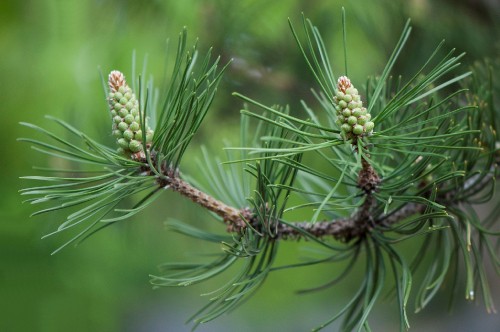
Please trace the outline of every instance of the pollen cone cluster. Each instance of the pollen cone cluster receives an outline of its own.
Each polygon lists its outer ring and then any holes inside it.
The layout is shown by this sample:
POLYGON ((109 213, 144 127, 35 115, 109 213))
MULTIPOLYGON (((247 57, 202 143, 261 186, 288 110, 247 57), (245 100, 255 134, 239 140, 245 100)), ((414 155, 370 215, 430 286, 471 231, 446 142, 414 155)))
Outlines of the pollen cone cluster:
MULTIPOLYGON (((109 74, 108 83, 110 91, 109 90, 108 100, 113 122, 113 136, 115 136, 119 147, 117 151, 121 154, 136 159, 144 158, 145 156, 143 149, 143 134, 141 128, 141 118, 139 114, 139 104, 137 99, 131 88, 126 83, 124 75, 119 71, 113 71, 109 74)), ((146 124, 146 146, 149 147, 152 141, 153 136, 153 132, 146 124)))
POLYGON ((338 79, 337 92, 334 98, 334 105, 337 112, 337 118, 336 123, 341 129, 343 135, 349 139, 371 134, 375 124, 371 121, 371 116, 364 107, 357 89, 353 87, 350 81, 346 76, 343 76, 338 79))

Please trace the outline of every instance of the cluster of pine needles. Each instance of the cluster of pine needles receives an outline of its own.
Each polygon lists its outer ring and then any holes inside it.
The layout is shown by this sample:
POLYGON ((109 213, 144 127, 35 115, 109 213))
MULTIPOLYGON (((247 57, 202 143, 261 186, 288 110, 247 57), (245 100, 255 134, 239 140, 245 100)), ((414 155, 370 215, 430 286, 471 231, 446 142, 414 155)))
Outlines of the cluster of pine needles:
MULTIPOLYGON (((293 116, 287 106, 267 106, 248 96, 235 94, 243 103, 240 146, 226 148, 226 160, 213 158, 203 149, 199 179, 182 172, 181 160, 211 105, 226 65, 222 65, 208 52, 203 58, 195 46, 189 49, 185 30, 180 35, 175 63, 166 88, 160 92, 133 75, 131 82, 137 96, 143 133, 147 120, 154 130, 154 137, 143 145, 141 157, 126 156, 92 138, 66 122, 50 117, 66 131, 60 135, 33 124, 24 123, 44 138, 20 138, 48 157, 65 159, 72 169, 39 169, 54 174, 24 177, 27 181, 41 183, 21 191, 29 203, 44 205, 35 215, 67 211, 67 217, 49 236, 61 233, 73 234, 56 252, 71 243, 78 243, 105 227, 129 219, 148 207, 167 189, 175 190, 215 214, 222 227, 220 233, 212 234, 192 224, 171 220, 167 224, 171 230, 223 247, 221 253, 211 261, 170 263, 162 264, 162 274, 151 276, 154 286, 187 286, 216 277, 235 265, 237 269, 221 287, 207 294, 209 303, 191 318, 195 326, 212 320, 236 307, 252 295, 273 271, 323 264, 332 264, 331 280, 310 290, 322 290, 346 282, 352 274, 361 271, 363 277, 347 304, 315 329, 320 329, 341 318, 341 330, 370 330, 368 316, 390 286, 399 312, 401 331, 409 327, 406 311, 411 293, 417 311, 425 307, 445 285, 452 296, 458 288, 469 301, 481 297, 489 313, 495 311, 485 265, 491 264, 500 275, 498 216, 500 205, 494 206, 488 215, 480 217, 474 207, 494 200, 500 157, 497 135, 497 123, 500 111, 494 92, 500 93, 493 79, 494 62, 484 62, 464 73, 459 72, 461 55, 451 51, 441 56, 445 44, 440 44, 412 77, 404 78, 391 72, 410 34, 411 28, 407 22, 382 74, 356 84, 374 127, 372 132, 346 136, 339 126, 337 100, 338 85, 320 31, 304 17, 302 32, 290 27, 307 67, 319 86, 311 92, 317 101, 313 106, 303 102, 302 116, 293 116), (287 266, 276 266, 281 242, 298 240, 304 245, 320 247, 314 256, 287 266), (412 240, 417 249, 410 255, 397 245, 412 240), (308 220, 293 220, 295 210, 310 211, 308 220)), ((345 24, 343 15, 345 62, 343 75, 348 76, 345 24)))

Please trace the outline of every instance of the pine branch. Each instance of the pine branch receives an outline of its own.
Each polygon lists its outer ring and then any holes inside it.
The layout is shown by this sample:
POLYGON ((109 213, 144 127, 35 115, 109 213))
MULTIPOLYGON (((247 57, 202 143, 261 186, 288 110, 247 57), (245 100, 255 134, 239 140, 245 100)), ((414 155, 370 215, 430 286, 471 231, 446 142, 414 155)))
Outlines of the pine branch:
MULTIPOLYGON (((422 213, 425 209, 425 205, 412 203, 406 205, 398 211, 389 215, 382 215, 375 220, 372 215, 372 211, 375 206, 375 199, 372 195, 380 181, 378 175, 370 164, 363 157, 362 162, 363 167, 359 173, 358 185, 366 194, 364 202, 358 210, 352 217, 321 221, 313 223, 308 221, 300 222, 288 222, 277 220, 276 238, 283 239, 298 239, 304 237, 314 237, 318 238, 329 237, 345 242, 365 236, 367 232, 378 226, 387 227, 400 222, 414 215, 422 213)), ((231 233, 243 233, 248 226, 260 233, 263 231, 262 224, 254 213, 247 207, 238 208, 230 206, 216 199, 210 195, 196 188, 181 178, 178 171, 164 166, 162 170, 163 177, 157 178, 157 183, 161 188, 170 189, 191 200, 202 207, 218 215, 227 225, 227 231, 231 233)), ((147 166, 146 160, 141 161, 147 166)), ((153 174, 149 171, 148 175, 153 174)))
POLYGON ((207 191, 179 171, 181 159, 208 111, 225 67, 218 69, 219 58, 212 62, 209 51, 199 66, 196 46, 186 52, 186 31, 181 32, 175 64, 160 107, 155 102, 152 86, 145 87, 134 77, 131 85, 139 84, 137 97, 121 72, 113 71, 109 76, 108 104, 112 120, 112 132, 118 147, 114 149, 102 145, 68 124, 54 119, 80 141, 80 145, 35 125, 22 123, 48 138, 50 142, 29 138, 20 140, 32 143, 37 151, 71 162, 75 169, 55 170, 56 175, 26 177, 46 184, 21 190, 22 195, 31 195, 27 202, 53 204, 34 213, 39 214, 75 207, 52 235, 70 229, 78 229, 77 234, 60 248, 112 224, 132 217, 150 205, 166 188, 174 191, 213 213, 226 224, 227 236, 210 234, 178 222, 171 228, 186 235, 223 245, 224 252, 212 262, 196 264, 165 264, 166 276, 152 277, 152 283, 159 286, 183 286, 207 280, 225 271, 241 258, 248 258, 227 284, 212 293, 212 301, 192 318, 195 324, 209 321, 234 308, 258 288, 273 269, 280 240, 310 240, 329 249, 328 257, 287 266, 283 268, 347 261, 347 266, 339 277, 316 289, 328 288, 347 276, 362 254, 366 264, 359 290, 341 311, 317 329, 323 328, 343 315, 343 329, 369 328, 367 318, 383 290, 388 265, 394 279, 402 330, 408 327, 406 308, 415 270, 428 255, 428 244, 435 246, 417 296, 417 309, 424 307, 443 284, 447 275, 456 275, 456 268, 464 265, 466 298, 472 301, 477 287, 482 289, 487 310, 495 312, 482 260, 487 254, 500 275, 500 261, 491 240, 500 234, 490 229, 498 219, 498 207, 487 217, 480 221, 471 204, 487 202, 494 198, 500 156, 497 138, 498 108, 494 107, 492 70, 473 83, 468 72, 449 79, 443 78, 457 67, 462 56, 453 56, 453 51, 433 65, 442 43, 409 81, 393 81, 390 73, 410 34, 409 23, 404 27, 401 37, 380 77, 368 80, 364 99, 346 76, 341 76, 336 82, 326 49, 318 29, 304 17, 305 44, 291 25, 293 35, 311 73, 322 91, 313 93, 319 103, 320 113, 302 102, 308 119, 292 116, 287 107, 269 106, 235 93, 246 103, 263 110, 264 114, 242 109, 241 148, 227 149, 230 172, 213 166, 206 152, 202 174, 210 185, 207 191), (411 265, 393 244, 425 233, 424 244, 411 265), (316 208, 310 220, 291 222, 282 217, 286 211, 305 206, 316 208), (442 96, 443 88, 467 78, 467 88, 442 96), (303 156, 313 152, 329 171, 303 161, 303 156), (291 193, 306 195, 306 203, 290 207, 291 193), (143 195, 131 209, 120 207, 128 197, 143 195), (248 118, 259 120, 256 132, 249 131, 248 118), (294 184, 300 175, 311 183, 294 184), (333 239, 348 245, 335 246, 328 239, 333 239), (149 124, 150 117, 157 119, 156 124, 149 124), (485 77, 489 76, 489 86, 485 87, 485 77), (231 154, 238 149, 238 159, 231 154))

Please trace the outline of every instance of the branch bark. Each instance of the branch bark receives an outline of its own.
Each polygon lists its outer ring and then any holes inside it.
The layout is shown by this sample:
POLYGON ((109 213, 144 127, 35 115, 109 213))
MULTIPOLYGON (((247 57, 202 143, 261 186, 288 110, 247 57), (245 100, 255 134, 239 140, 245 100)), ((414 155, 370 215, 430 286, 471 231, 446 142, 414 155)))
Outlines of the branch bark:
MULTIPOLYGON (((287 223, 277 222, 276 237, 283 239, 298 239, 306 233, 314 237, 325 237, 329 236, 344 242, 361 237, 378 225, 388 226, 398 222, 414 214, 420 213, 424 210, 424 206, 410 203, 398 211, 388 216, 384 215, 375 220, 372 213, 376 205, 376 201, 373 195, 381 181, 377 173, 363 156, 362 161, 362 167, 358 175, 358 186, 365 194, 365 199, 359 210, 350 217, 312 223, 307 221, 287 223)), ((236 208, 228 205, 201 191, 182 179, 177 170, 173 170, 162 166, 163 177, 158 179, 159 186, 169 188, 219 216, 223 219, 227 226, 227 232, 241 233, 250 225, 258 231, 262 229, 262 224, 248 207, 236 208)))
MULTIPOLYGON (((410 216, 421 213, 426 209, 424 205, 410 203, 406 205, 398 211, 389 215, 383 215, 376 219, 374 219, 371 213, 376 201, 372 195, 367 195, 363 204, 357 212, 352 217, 328 220, 312 223, 307 221, 299 222, 294 222, 287 224, 280 222, 277 225, 277 238, 286 239, 297 239, 303 237, 305 232, 314 237, 332 237, 338 240, 346 242, 363 236, 372 229, 380 225, 387 226, 397 223, 410 216)), ((260 223, 249 208, 245 208, 237 209, 226 204, 199 190, 180 178, 177 175, 159 182, 162 187, 167 187, 190 199, 197 204, 216 214, 223 219, 227 226, 227 232, 238 233, 242 232, 250 225, 258 231, 262 228, 260 223)))

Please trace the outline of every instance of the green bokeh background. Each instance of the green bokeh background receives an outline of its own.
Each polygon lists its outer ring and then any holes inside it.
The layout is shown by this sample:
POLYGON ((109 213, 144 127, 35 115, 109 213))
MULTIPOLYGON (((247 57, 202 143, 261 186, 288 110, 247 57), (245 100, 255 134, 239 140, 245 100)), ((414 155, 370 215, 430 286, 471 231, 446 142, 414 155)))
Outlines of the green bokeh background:
MULTIPOLYGON (((288 104, 300 115, 299 99, 312 100, 308 89, 314 86, 291 36, 287 22, 288 16, 298 27, 302 11, 319 27, 330 50, 336 75, 343 74, 340 7, 346 6, 349 56, 349 73, 353 81, 362 83, 367 76, 380 73, 407 18, 411 16, 414 27, 413 35, 397 67, 397 72, 409 74, 420 65, 441 39, 447 39, 447 47, 468 52, 464 62, 469 64, 479 59, 498 56, 500 10, 495 1, 440 0, 380 1, 241 0, 185 1, 151 0, 142 1, 96 0, 2 0, 0 4, 0 98, 2 156, 0 160, 0 331, 189 331, 184 321, 205 302, 199 294, 217 287, 225 278, 190 288, 152 290, 148 275, 156 272, 158 263, 179 259, 197 259, 190 254, 215 249, 165 231, 164 222, 169 216, 201 225, 210 220, 205 212, 174 193, 167 193, 151 208, 134 219, 104 230, 76 248, 70 247, 54 256, 49 254, 65 240, 64 236, 40 240, 42 236, 52 230, 60 215, 29 218, 34 209, 23 201, 17 190, 27 185, 19 176, 36 174, 32 166, 54 165, 57 161, 44 158, 26 144, 16 142, 16 138, 30 136, 31 132, 17 123, 23 121, 39 124, 49 129, 56 127, 43 116, 48 114, 61 118, 86 131, 90 136, 111 144, 106 104, 99 73, 117 69, 130 74, 133 50, 140 64, 147 56, 149 72, 159 81, 163 80, 166 38, 175 41, 183 26, 187 26, 192 42, 197 36, 202 51, 212 46, 224 61, 234 59, 221 84, 216 101, 183 163, 183 171, 196 177, 197 169, 193 161, 200 155, 199 145, 204 144, 215 154, 221 154, 222 140, 234 141, 238 133, 240 101, 230 95, 237 91, 269 104, 288 104)), ((199 331, 306 331, 330 317, 355 289, 357 283, 311 295, 296 295, 293 291, 327 281, 335 266, 280 272, 275 273, 255 296, 231 315, 201 327, 199 331)), ((467 303, 459 296, 453 315, 448 315, 444 302, 437 301, 419 315, 410 315, 415 331, 495 331, 500 324, 498 315, 486 315, 483 307, 467 303)), ((391 331, 397 328, 393 301, 385 301, 375 311, 373 326, 376 331, 391 331)), ((302 254, 301 249, 295 242, 283 245, 283 262, 302 254)), ((498 287, 493 286, 498 305, 500 299, 498 287)))

